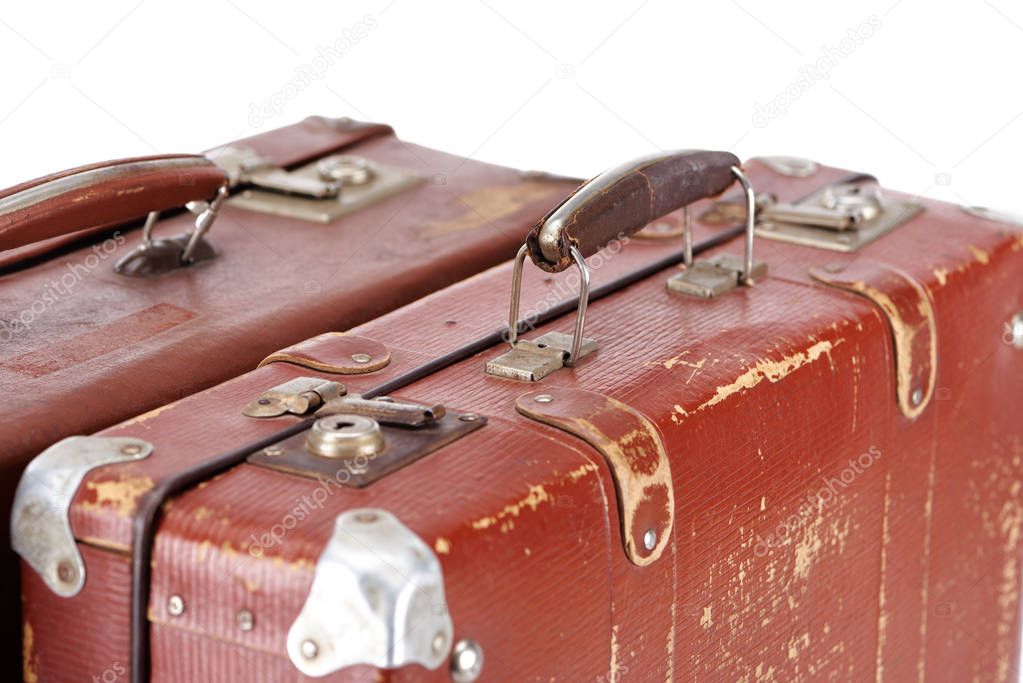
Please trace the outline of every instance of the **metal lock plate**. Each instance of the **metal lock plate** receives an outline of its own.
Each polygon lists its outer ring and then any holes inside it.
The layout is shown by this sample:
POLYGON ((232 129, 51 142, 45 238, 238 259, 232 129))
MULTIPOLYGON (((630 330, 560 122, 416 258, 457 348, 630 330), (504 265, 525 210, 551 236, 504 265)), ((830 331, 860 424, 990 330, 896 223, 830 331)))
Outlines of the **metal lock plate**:
MULTIPOLYGON (((666 281, 669 290, 685 295, 702 298, 713 298, 739 286, 743 265, 741 258, 730 254, 721 254, 705 261, 697 261, 666 281)), ((755 262, 751 273, 753 282, 767 275, 767 265, 762 262, 755 262)))
POLYGON ((286 170, 271 164, 246 148, 226 147, 208 153, 211 159, 228 172, 233 185, 244 186, 226 202, 233 206, 269 214, 324 224, 423 183, 426 176, 401 168, 382 164, 357 156, 340 154, 328 156, 292 170, 286 170))
MULTIPOLYGON (((531 382, 539 381, 551 373, 577 360, 570 358, 573 341, 573 336, 559 332, 547 332, 533 341, 519 339, 511 350, 486 363, 486 374, 505 378, 531 382)), ((580 358, 584 357, 597 349, 597 343, 594 339, 583 338, 580 350, 580 358)))
POLYGON ((758 215, 757 234, 762 237, 802 245, 842 252, 854 252, 916 216, 924 209, 921 205, 908 201, 883 197, 877 186, 855 183, 845 183, 826 187, 795 203, 767 203, 758 215))
MULTIPOLYGON (((312 429, 300 433, 250 455, 247 462, 275 470, 319 480, 328 479, 344 486, 362 488, 401 468, 406 466, 472 432, 486 424, 486 418, 477 414, 441 411, 437 418, 413 427, 406 424, 391 424, 356 413, 332 413, 318 420, 312 429)), ((376 398, 365 403, 379 402, 376 398)))

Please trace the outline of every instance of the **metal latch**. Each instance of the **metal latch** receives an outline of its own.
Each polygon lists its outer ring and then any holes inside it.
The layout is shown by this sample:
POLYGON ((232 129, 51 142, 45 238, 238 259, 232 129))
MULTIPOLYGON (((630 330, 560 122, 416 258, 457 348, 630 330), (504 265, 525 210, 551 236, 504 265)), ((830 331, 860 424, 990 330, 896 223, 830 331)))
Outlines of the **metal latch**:
POLYGON ((684 270, 668 279, 666 285, 669 290, 684 295, 702 298, 713 298, 741 285, 749 285, 767 274, 767 265, 762 262, 755 262, 753 258, 753 242, 756 213, 756 195, 749 180, 738 167, 732 167, 732 174, 742 185, 746 202, 745 212, 746 228, 745 256, 742 260, 730 254, 720 254, 708 260, 694 262, 692 250, 692 220, 689 207, 683 208, 684 270))
POLYGON ((524 261, 528 252, 524 245, 518 252, 514 265, 512 291, 509 315, 508 339, 511 349, 500 356, 487 362, 485 368, 487 373, 494 376, 531 382, 539 380, 559 369, 572 366, 579 360, 597 349, 597 342, 583 337, 585 316, 589 295, 589 270, 581 253, 576 247, 572 247, 571 254, 580 274, 580 292, 574 336, 558 332, 549 332, 532 341, 518 339, 518 317, 524 261))
POLYGON ((766 238, 841 252, 853 252, 913 218, 924 209, 920 204, 904 200, 884 197, 879 187, 862 183, 840 183, 823 188, 803 199, 793 203, 774 202, 765 197, 758 216, 757 233, 766 238))
POLYGON ((246 147, 227 146, 207 152, 207 156, 227 172, 232 186, 242 189, 227 201, 231 205, 255 211, 320 223, 329 223, 340 217, 417 185, 426 180, 424 176, 408 170, 378 163, 355 155, 335 154, 291 170, 284 169, 246 147))
POLYGON ((318 409, 329 401, 345 394, 346 390, 343 384, 314 377, 299 377, 265 391, 255 400, 248 404, 242 411, 247 417, 265 418, 276 417, 287 414, 306 415, 318 409))

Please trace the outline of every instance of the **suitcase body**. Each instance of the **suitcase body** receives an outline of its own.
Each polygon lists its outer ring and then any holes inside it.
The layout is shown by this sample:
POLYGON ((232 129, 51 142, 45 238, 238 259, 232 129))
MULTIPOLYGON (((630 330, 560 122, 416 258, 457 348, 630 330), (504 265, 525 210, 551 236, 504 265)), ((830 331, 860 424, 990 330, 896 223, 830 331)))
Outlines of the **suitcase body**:
MULTIPOLYGON (((0 193, 3 246, 18 246, 18 230, 41 229, 44 239, 4 252, 0 289, 2 314, 0 376, 5 387, 0 503, 4 511, 4 546, 8 548, 6 512, 22 469, 39 449, 65 435, 94 431, 249 370, 273 350, 313 335, 362 322, 506 259, 517 247, 523 230, 577 183, 475 162, 403 142, 387 126, 313 117, 301 123, 232 143, 207 154, 231 171, 233 186, 204 239, 217 257, 150 277, 129 277, 115 271, 115 264, 137 249, 144 236, 137 226, 110 225, 119 217, 142 217, 148 209, 167 208, 167 195, 195 199, 216 168, 207 162, 191 175, 106 177, 126 164, 93 167, 94 185, 66 187, 89 172, 59 174, 0 193), (330 172, 369 174, 341 186, 340 197, 314 198, 300 194, 323 190, 330 172), (320 174, 317 165, 332 161, 343 164, 320 174), (21 197, 29 205, 6 210, 21 197)), ((5 643, 17 643, 17 558, 7 550, 3 566, 5 643)), ((157 222, 152 233, 156 245, 190 231, 194 216, 178 213, 157 222)))
MULTIPOLYGON (((86 471, 67 495, 65 550, 80 557, 86 575, 71 596, 61 596, 61 575, 24 565, 25 677, 51 681, 120 667, 136 680, 529 681, 564 680, 1015 680, 1019 649, 1021 397, 1023 237, 1018 226, 994 216, 884 191, 888 232, 852 251, 842 249, 863 234, 801 225, 824 188, 831 207, 857 205, 870 180, 835 169, 753 161, 744 166, 754 188, 773 203, 759 229, 785 239, 756 239, 757 278, 703 299, 677 291, 718 286, 707 259, 744 251, 730 224, 742 216, 742 195, 696 203, 697 260, 684 271, 704 274, 679 283, 677 213, 593 256, 584 234, 561 243, 586 248, 591 278, 584 333, 598 348, 560 368, 535 344, 527 360, 509 360, 499 331, 507 314, 513 264, 505 264, 340 335, 323 335, 275 354, 257 370, 100 433, 95 448, 131 451, 118 462, 86 471), (369 456, 327 456, 334 430, 354 430, 369 456), (346 364, 354 352, 370 357, 374 372, 344 377, 325 371, 346 364), (373 430, 359 432, 366 409, 378 416, 388 449, 374 447, 373 430), (305 416, 322 399, 336 421, 326 426, 305 416), (73 644, 61 632, 69 620, 89 627, 73 644), (508 377, 526 371, 545 376, 531 383, 508 377)), ((520 339, 572 330, 579 279, 572 270, 550 274, 526 266, 517 318, 534 322, 520 339)), ((645 189, 596 209, 626 224, 657 203, 625 216, 645 189)), ((56 460, 89 448, 65 441, 47 452, 56 460)), ((538 229, 529 249, 559 248, 538 229)), ((649 175, 644 183, 654 198, 665 189, 649 175)))

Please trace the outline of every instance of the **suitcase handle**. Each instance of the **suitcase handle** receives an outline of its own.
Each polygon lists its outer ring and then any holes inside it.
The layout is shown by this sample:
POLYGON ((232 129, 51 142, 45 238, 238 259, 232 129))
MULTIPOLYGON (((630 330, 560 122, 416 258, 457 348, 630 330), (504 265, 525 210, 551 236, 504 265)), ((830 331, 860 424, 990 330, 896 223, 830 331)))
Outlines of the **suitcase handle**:
MULTIPOLYGON (((749 180, 741 170, 738 158, 728 152, 682 151, 643 157, 614 168, 585 183, 552 211, 531 230, 514 260, 507 340, 514 351, 518 340, 518 320, 523 266, 527 253, 538 267, 549 272, 560 272, 574 263, 579 271, 580 289, 574 335, 563 365, 571 366, 580 358, 583 350, 585 319, 589 296, 589 269, 584 260, 611 242, 638 231, 657 218, 697 201, 720 194, 736 180, 743 186, 746 202, 745 257, 739 283, 751 284, 756 195, 749 180)), ((685 260, 688 265, 692 258, 690 222, 687 208, 686 223, 685 260)))
POLYGON ((726 152, 687 150, 646 156, 610 169, 585 183, 556 207, 530 231, 525 242, 534 265, 548 272, 561 272, 573 263, 571 248, 575 246, 583 257, 591 256, 613 240, 635 233, 654 220, 696 201, 718 195, 730 186, 740 165, 739 158, 726 152))
POLYGON ((93 228, 126 222, 149 214, 181 206, 196 200, 214 201, 226 191, 228 175, 205 156, 198 155, 163 155, 118 160, 79 167, 24 183, 0 192, 0 252, 44 240, 93 228))

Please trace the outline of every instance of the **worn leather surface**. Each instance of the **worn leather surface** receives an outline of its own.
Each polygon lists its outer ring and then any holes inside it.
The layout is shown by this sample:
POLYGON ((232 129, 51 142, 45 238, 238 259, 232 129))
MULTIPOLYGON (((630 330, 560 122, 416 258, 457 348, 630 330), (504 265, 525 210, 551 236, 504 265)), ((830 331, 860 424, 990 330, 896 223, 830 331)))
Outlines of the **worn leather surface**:
POLYGON ((183 207, 187 202, 212 200, 220 187, 227 184, 227 174, 202 155, 161 155, 117 160, 73 169, 27 183, 15 189, 0 192, 0 250, 7 250, 97 227, 131 221, 151 212, 183 207))
MULTIPOLYGON (((657 563, 638 568, 624 555, 614 479, 601 456, 575 436, 518 415, 515 401, 539 387, 482 375, 483 362, 504 350, 495 348, 403 389, 399 396, 485 414, 486 427, 367 488, 334 490, 276 544, 258 541, 313 493, 309 481, 244 464, 169 503, 155 547, 152 593, 153 680, 301 680, 284 654, 285 633, 308 592, 315 559, 339 511, 368 505, 388 508, 436 549, 443 567, 456 636, 481 641, 486 654, 485 680, 734 680, 744 678, 871 680, 1013 680, 1017 659, 1023 436, 1018 418, 1023 354, 1002 341, 1005 321, 1022 306, 1023 239, 1015 227, 969 217, 953 207, 927 201, 927 212, 851 257, 758 240, 758 256, 771 265, 767 278, 709 301, 680 297, 664 288, 667 271, 590 305, 587 332, 601 347, 574 368, 555 371, 541 385, 599 392, 636 409, 661 432, 671 464, 675 510, 673 541, 657 563), (819 284, 807 269, 860 256, 897 268, 925 287, 933 302, 938 347, 935 399, 913 420, 899 410, 892 334, 883 310, 865 297, 819 284), (195 607, 176 619, 165 612, 172 593, 195 607), (243 633, 234 619, 240 608, 252 609, 258 627, 243 633)), ((125 554, 135 499, 166 474, 289 425, 295 418, 247 421, 238 411, 260 391, 310 370, 276 363, 103 433, 143 437, 158 445, 147 461, 98 470, 79 488, 72 521, 77 538, 113 558, 125 554)), ((506 264, 352 330, 387 346, 393 361, 380 372, 346 378, 361 391, 503 324, 511 270, 506 264)), ((92 624, 103 610, 125 610, 126 576, 87 557, 87 586, 75 599, 58 599, 36 580, 26 581, 32 644, 25 655, 42 680, 105 669, 127 643, 126 611, 109 618, 71 654, 51 627, 55 613, 92 624)), ((753 183, 791 199, 841 174, 825 168, 809 179, 781 178, 751 162, 753 183)), ((522 310, 574 293, 564 278, 526 269, 522 310)), ((662 252, 666 243, 634 241, 595 270, 596 283, 662 252)), ((447 681, 447 673, 412 668, 396 672, 348 671, 321 680, 447 681)), ((566 317, 525 336, 572 327, 566 317)))
MULTIPOLYGON (((127 278, 113 272, 113 263, 140 243, 140 230, 123 228, 111 238, 0 274, 0 382, 3 386, 0 473, 0 542, 8 549, 8 511, 21 470, 31 457, 65 435, 92 432, 252 369, 270 353, 323 332, 349 328, 512 256, 532 222, 579 183, 565 178, 525 176, 518 171, 469 160, 407 143, 395 137, 386 126, 316 118, 238 142, 283 165, 302 163, 341 149, 383 164, 410 169, 433 180, 324 226, 255 212, 225 204, 208 237, 222 255, 202 265, 152 279, 127 278)), ((2 642, 17 648, 17 557, 6 549, 0 562, 2 642)), ((181 234, 192 228, 192 217, 183 214, 158 223, 156 237, 181 234)), ((8 650, 5 662, 17 659, 8 650)))
POLYGON ((684 151, 651 155, 609 170, 586 183, 553 210, 530 231, 526 244, 535 265, 550 272, 558 272, 572 265, 570 248, 575 245, 585 257, 591 255, 611 242, 632 234, 657 219, 698 200, 718 195, 735 181, 730 168, 740 165, 738 158, 728 152, 696 151, 684 151), (544 237, 548 223, 557 223, 559 240, 554 244, 547 244, 544 237))

